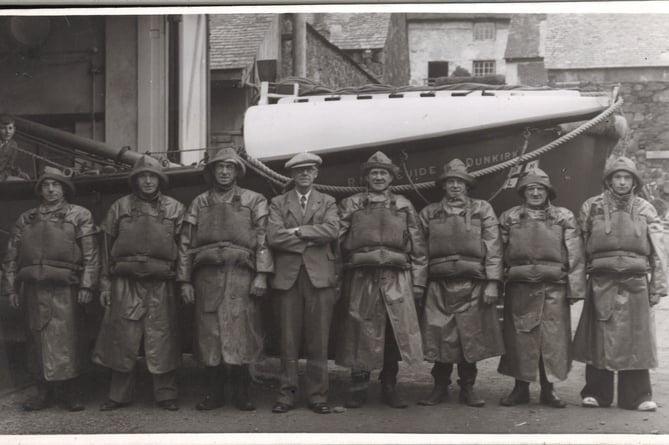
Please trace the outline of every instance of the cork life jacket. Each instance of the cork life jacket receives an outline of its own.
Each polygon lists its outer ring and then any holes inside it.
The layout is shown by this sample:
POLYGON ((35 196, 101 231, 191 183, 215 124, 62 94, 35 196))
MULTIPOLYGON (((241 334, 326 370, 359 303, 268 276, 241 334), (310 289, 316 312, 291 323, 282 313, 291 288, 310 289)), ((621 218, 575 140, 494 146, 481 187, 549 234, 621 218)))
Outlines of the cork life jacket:
POLYGON ((177 246, 175 240, 175 222, 165 217, 161 208, 156 215, 151 215, 142 210, 138 202, 133 199, 130 214, 121 217, 118 223, 118 235, 114 241, 111 250, 112 265, 111 274, 133 278, 169 279, 175 275, 175 264, 177 256, 177 246))
POLYGON ((588 272, 613 273, 635 273, 642 274, 648 272, 650 268, 648 257, 651 252, 651 248, 647 233, 647 223, 645 218, 638 213, 634 199, 629 209, 611 208, 610 204, 605 197, 602 207, 591 208, 590 218, 591 224, 589 237, 586 244, 586 252, 588 259, 588 272))
POLYGON ((453 277, 484 279, 485 275, 484 261, 485 257, 485 247, 482 240, 482 222, 480 216, 472 214, 471 200, 467 199, 464 208, 457 214, 447 214, 442 208, 429 222, 428 252, 429 262, 429 276, 442 278, 453 277))
POLYGON ((550 209, 546 213, 546 218, 542 220, 529 218, 527 214, 527 210, 524 205, 520 214, 520 221, 511 225, 509 229, 509 239, 505 251, 505 259, 507 267, 506 274, 507 281, 552 282, 561 282, 566 279, 568 266, 568 256, 563 241, 563 228, 556 223, 550 209))
POLYGON ((196 234, 192 251, 195 255, 193 261, 194 268, 203 265, 219 265, 228 264, 244 266, 255 270, 255 250, 257 246, 256 232, 253 228, 252 213, 251 208, 242 205, 240 196, 237 192, 229 203, 212 203, 208 201, 206 206, 200 209, 196 234))
POLYGON ((407 251, 409 238, 407 216, 405 212, 398 209, 395 200, 391 198, 390 206, 386 207, 385 202, 371 203, 365 198, 362 207, 353 213, 350 229, 344 243, 344 248, 348 253, 347 267, 370 267, 379 266, 406 269, 410 267, 407 251))
POLYGON ((28 216, 28 223, 23 228, 19 254, 17 280, 21 281, 38 282, 48 282, 60 284, 75 284, 78 279, 75 273, 82 270, 83 259, 81 250, 76 239, 76 230, 74 224, 65 218, 65 209, 43 215, 36 208, 28 216))

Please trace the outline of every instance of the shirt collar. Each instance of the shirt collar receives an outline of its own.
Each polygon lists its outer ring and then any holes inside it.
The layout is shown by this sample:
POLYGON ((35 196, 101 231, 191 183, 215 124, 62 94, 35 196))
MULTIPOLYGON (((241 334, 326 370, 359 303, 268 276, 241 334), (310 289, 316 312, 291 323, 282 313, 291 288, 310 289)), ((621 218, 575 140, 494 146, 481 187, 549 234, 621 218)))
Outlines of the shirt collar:
POLYGON ((307 202, 309 201, 310 194, 312 193, 313 189, 310 189, 306 194, 302 194, 295 189, 295 193, 296 192, 298 197, 298 201, 301 201, 303 196, 305 197, 307 202))

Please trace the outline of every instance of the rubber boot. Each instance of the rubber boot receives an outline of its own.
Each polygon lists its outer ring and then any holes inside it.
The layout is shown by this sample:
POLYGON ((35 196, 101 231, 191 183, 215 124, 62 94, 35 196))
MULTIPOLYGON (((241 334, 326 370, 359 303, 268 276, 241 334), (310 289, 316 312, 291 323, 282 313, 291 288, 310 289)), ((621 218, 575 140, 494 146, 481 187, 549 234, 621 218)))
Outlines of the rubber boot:
POLYGON ((514 387, 511 392, 500 400, 500 405, 505 406, 513 406, 521 404, 525 404, 529 403, 530 399, 529 388, 529 382, 522 381, 516 379, 514 387))
POLYGON ((351 386, 344 404, 346 408, 356 409, 361 407, 367 402, 367 393, 370 377, 370 373, 366 371, 351 371, 351 386))
POLYGON ((205 367, 205 375, 207 387, 207 392, 205 396, 196 406, 196 410, 212 410, 220 407, 224 405, 224 388, 226 373, 225 366, 205 367))
POLYGON ((561 399, 559 397, 555 391, 552 383, 545 383, 541 385, 540 399, 540 403, 554 408, 565 408, 567 404, 561 399))
POLYGON ((67 380, 59 383, 61 391, 60 398, 63 408, 71 412, 83 411, 85 408, 80 399, 80 393, 79 391, 78 378, 67 380))
POLYGON ((441 403, 450 399, 449 390, 448 386, 443 385, 435 382, 432 390, 428 397, 417 402, 419 405, 428 406, 433 406, 441 403))
POLYGON ((382 402, 387 405, 393 408, 407 408, 408 404, 401 396, 397 390, 396 384, 392 384, 382 383, 382 402))
POLYGON ((566 404, 557 394, 554 390, 553 384, 548 380, 544 364, 543 357, 540 357, 539 365, 540 381, 541 388, 540 397, 540 403, 554 408, 565 408, 566 404))
POLYGON ((459 402, 472 407, 483 407, 485 404, 485 400, 479 397, 475 392, 471 384, 461 385, 459 397, 459 402))
POLYGON ((485 403, 484 399, 477 396, 473 388, 477 374, 477 370, 476 363, 460 362, 462 363, 458 363, 458 372, 459 378, 458 383, 461 388, 459 396, 459 401, 469 406, 476 407, 482 407, 485 403))
POLYGON ((53 402, 53 389, 52 385, 48 382, 42 380, 38 380, 36 384, 38 392, 36 396, 29 399, 25 401, 22 408, 26 411, 36 411, 44 409, 50 406, 53 402))
POLYGON ((431 372, 434 379, 434 385, 432 390, 428 397, 418 401, 418 405, 429 406, 433 406, 449 400, 450 399, 449 386, 451 382, 450 377, 453 367, 453 365, 449 363, 435 362, 431 372))
POLYGON ((255 406, 252 402, 249 395, 250 391, 251 377, 249 371, 248 365, 233 365, 231 368, 231 375, 235 391, 234 397, 235 405, 240 411, 251 411, 255 410, 255 406))

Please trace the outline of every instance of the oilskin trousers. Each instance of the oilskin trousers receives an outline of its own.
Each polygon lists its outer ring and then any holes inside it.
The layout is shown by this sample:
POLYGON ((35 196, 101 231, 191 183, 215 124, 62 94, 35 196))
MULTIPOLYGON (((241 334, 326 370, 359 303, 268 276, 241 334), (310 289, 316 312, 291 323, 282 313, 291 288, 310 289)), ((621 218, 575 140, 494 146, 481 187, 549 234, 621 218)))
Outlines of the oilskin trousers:
MULTIPOLYGON (((386 314, 386 325, 384 343, 383 367, 379 375, 382 386, 395 386, 399 369, 398 361, 402 360, 397 343, 395 339, 394 332, 389 318, 386 314)), ((371 375, 370 371, 352 369, 351 374, 351 392, 358 392, 367 391, 371 375)))
MULTIPOLYGON (((652 400, 652 393, 649 370, 622 370, 618 372, 618 380, 617 384, 618 394, 618 407, 626 409, 634 410, 643 402, 652 400)), ((593 397, 597 400, 601 407, 607 407, 612 404, 614 397, 614 371, 604 369, 600 369, 590 365, 586 365, 586 384, 581 392, 581 398, 593 397)))
POLYGON ((328 370, 328 344, 330 327, 336 296, 333 288, 315 288, 311 282, 306 269, 301 265, 296 281, 290 289, 279 293, 281 333, 281 358, 282 370, 279 397, 276 401, 294 407, 298 386, 298 361, 302 344, 307 360, 305 381, 307 398, 309 404, 326 403, 329 389, 328 370))

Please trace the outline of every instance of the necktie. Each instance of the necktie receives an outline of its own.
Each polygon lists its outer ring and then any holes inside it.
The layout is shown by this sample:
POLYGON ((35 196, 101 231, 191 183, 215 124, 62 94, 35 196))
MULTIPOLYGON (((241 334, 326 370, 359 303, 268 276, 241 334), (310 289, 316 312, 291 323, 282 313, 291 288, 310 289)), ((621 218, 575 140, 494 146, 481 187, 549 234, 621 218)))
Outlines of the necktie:
POLYGON ((302 195, 300 199, 300 203, 303 215, 305 213, 306 209, 307 199, 305 195, 302 195))

